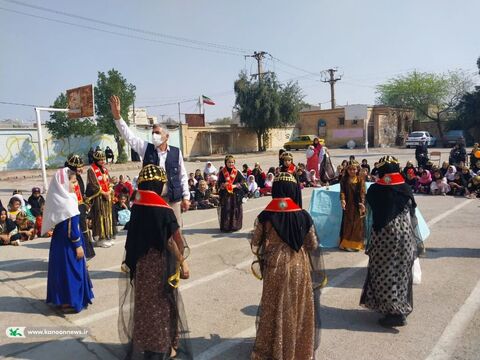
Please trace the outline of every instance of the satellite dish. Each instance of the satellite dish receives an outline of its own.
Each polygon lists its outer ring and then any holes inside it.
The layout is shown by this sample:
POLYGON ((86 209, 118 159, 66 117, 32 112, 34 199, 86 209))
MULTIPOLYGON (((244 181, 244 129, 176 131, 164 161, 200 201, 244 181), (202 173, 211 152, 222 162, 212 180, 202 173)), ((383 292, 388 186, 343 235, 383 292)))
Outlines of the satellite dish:
POLYGON ((347 143, 347 148, 350 149, 354 149, 356 146, 356 144, 354 140, 349 140, 347 143))

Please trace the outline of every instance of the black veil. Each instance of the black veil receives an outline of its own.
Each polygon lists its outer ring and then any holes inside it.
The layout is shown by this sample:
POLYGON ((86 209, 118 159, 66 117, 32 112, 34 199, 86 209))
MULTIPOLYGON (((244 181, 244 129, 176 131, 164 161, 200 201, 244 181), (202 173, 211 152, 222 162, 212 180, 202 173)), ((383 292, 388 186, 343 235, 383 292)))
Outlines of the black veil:
MULTIPOLYGON (((255 224, 256 226, 258 222, 264 223, 270 221, 279 236, 286 243, 295 251, 299 251, 303 244, 303 240, 313 225, 313 221, 310 215, 306 210, 278 212, 269 211, 266 209, 259 214, 255 224)), ((320 314, 321 308, 320 299, 321 293, 321 289, 327 285, 327 278, 323 258, 323 252, 319 244, 315 250, 307 252, 310 262, 314 302, 315 329, 314 348, 315 353, 319 349, 321 330, 321 318, 320 314)), ((301 192, 295 180, 293 182, 294 176, 288 173, 281 173, 274 181, 272 189, 272 199, 285 198, 290 198, 298 205, 298 199, 301 198, 301 192)), ((263 279, 263 272, 265 257, 265 234, 264 234, 259 246, 252 246, 252 251, 257 258, 252 264, 252 272, 259 280, 263 279)), ((259 307, 257 315, 257 327, 261 311, 259 307)))
POLYGON ((122 273, 119 282, 119 309, 118 328, 120 341, 124 346, 124 359, 143 359, 149 355, 156 359, 169 359, 171 354, 171 348, 175 349, 178 359, 194 359, 188 340, 188 326, 180 293, 178 287, 180 274, 178 257, 178 253, 189 247, 183 238, 183 248, 179 248, 172 239, 178 232, 179 226, 172 209, 167 206, 152 206, 142 201, 142 195, 153 195, 153 199, 162 192, 164 182, 157 180, 145 180, 139 184, 135 202, 132 208, 125 249, 125 257, 121 267, 122 273), (162 349, 144 344, 152 341, 139 341, 138 337, 143 335, 134 334, 135 323, 135 316, 141 316, 146 313, 150 317, 161 318, 163 323, 168 325, 158 332, 152 328, 153 335, 149 332, 149 337, 168 340, 162 342, 162 349), (141 291, 136 291, 144 279, 155 277, 155 290, 152 301, 164 305, 159 307, 142 310, 142 315, 140 309, 135 310, 135 306, 143 301, 139 298, 146 295, 141 291), (153 257, 160 260, 147 268, 145 263, 153 257))

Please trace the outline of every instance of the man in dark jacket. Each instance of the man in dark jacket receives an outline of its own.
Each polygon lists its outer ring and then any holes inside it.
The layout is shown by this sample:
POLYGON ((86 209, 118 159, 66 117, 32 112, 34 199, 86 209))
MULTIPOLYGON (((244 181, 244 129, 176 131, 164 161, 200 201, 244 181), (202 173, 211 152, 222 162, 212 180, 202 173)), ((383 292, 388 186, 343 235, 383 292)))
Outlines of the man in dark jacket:
POLYGON ((422 141, 419 145, 416 146, 415 155, 417 162, 419 167, 425 168, 426 164, 429 160, 428 155, 428 148, 427 143, 426 141, 422 141))

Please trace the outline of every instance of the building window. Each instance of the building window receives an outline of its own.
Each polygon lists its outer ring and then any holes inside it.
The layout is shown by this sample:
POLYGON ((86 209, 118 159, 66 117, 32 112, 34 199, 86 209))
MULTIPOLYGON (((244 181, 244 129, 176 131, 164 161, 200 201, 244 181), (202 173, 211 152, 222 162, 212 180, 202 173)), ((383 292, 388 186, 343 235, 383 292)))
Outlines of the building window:
POLYGON ((345 124, 345 118, 343 117, 339 117, 338 120, 339 120, 339 124, 340 126, 344 126, 345 124))
POLYGON ((358 124, 358 120, 353 120, 352 123, 353 125, 357 125, 358 124))

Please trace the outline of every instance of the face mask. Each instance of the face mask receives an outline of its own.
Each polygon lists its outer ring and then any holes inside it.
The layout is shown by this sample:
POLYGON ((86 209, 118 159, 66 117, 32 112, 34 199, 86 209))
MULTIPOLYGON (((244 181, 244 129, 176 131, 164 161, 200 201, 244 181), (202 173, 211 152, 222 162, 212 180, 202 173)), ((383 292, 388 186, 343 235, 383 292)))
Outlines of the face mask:
POLYGON ((152 143, 153 143, 155 147, 157 147, 161 145, 166 142, 166 138, 159 134, 154 133, 152 137, 152 143))

